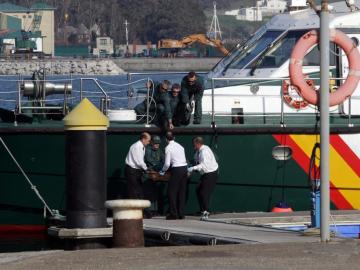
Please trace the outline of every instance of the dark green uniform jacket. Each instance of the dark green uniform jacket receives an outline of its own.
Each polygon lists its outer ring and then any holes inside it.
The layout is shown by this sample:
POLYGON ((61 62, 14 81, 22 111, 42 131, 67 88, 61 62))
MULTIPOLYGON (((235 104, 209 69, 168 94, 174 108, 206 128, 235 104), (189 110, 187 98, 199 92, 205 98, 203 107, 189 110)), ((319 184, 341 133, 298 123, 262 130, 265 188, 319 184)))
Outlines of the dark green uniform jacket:
POLYGON ((166 118, 167 119, 172 119, 173 114, 171 109, 169 96, 168 92, 164 92, 160 91, 159 86, 155 91, 154 95, 154 99, 156 103, 158 114, 159 112, 159 116, 162 116, 166 118))
POLYGON ((162 169, 164 162, 164 154, 162 150, 160 148, 156 150, 155 151, 151 145, 148 145, 145 150, 145 155, 144 159, 146 164, 148 168, 149 169, 157 171, 159 171, 162 169))
POLYGON ((189 103, 193 96, 194 98, 195 104, 194 121, 201 121, 202 115, 202 98, 204 90, 204 81, 202 77, 197 75, 196 76, 196 80, 194 84, 193 85, 189 85, 186 75, 182 80, 181 85, 181 100, 183 104, 189 103))
MULTIPOLYGON (((161 84, 160 83, 156 83, 155 85, 153 97, 156 104, 157 118, 160 119, 165 116, 165 119, 172 119, 172 112, 171 110, 169 97, 167 92, 161 92, 160 89, 161 84)), ((138 116, 147 114, 146 113, 147 104, 147 100, 145 97, 145 100, 137 105, 134 108, 138 116)), ((150 114, 153 114, 155 110, 155 106, 152 102, 151 105, 149 109, 150 114)))
POLYGON ((170 108, 172 116, 173 118, 176 112, 179 101, 179 95, 175 96, 171 95, 173 94, 169 92, 168 94, 169 96, 170 108))

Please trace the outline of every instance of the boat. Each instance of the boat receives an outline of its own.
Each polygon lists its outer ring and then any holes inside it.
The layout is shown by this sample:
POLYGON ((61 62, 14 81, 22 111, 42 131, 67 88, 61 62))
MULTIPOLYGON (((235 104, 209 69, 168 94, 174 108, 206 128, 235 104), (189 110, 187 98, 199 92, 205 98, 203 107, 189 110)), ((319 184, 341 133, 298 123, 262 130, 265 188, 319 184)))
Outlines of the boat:
MULTIPOLYGON (((201 124, 176 127, 174 131, 177 141, 185 147, 188 160, 193 156, 192 141, 193 136, 202 136, 218 157, 220 174, 211 203, 211 212, 232 212, 271 211, 274 206, 287 205, 294 210, 311 210, 310 194, 319 175, 315 172, 318 168, 319 118, 319 109, 302 98, 291 84, 289 76, 289 67, 292 49, 302 36, 312 30, 319 30, 319 18, 316 12, 305 4, 275 16, 261 28, 246 42, 237 46, 206 75, 208 85, 203 98, 203 120, 201 124)), ((151 103, 151 95, 141 96, 139 89, 149 80, 153 80, 153 74, 131 73, 127 84, 121 85, 112 85, 94 78, 70 78, 52 82, 42 74, 29 79, 19 78, 15 107, 0 109, 0 136, 4 144, 1 148, 0 177, 0 230, 8 230, 16 228, 41 229, 46 225, 46 215, 60 213, 65 215, 65 137, 62 119, 81 99, 88 97, 111 120, 107 133, 108 158, 107 163, 108 199, 125 198, 124 160, 129 147, 143 131, 162 136, 162 130, 150 122, 154 115, 144 115, 141 123, 136 119, 132 107, 146 97, 151 103), (97 89, 92 92, 86 91, 86 84, 92 84, 97 89), (129 104, 127 108, 118 107, 120 99, 129 104), (108 91, 110 85, 117 90, 108 91)), ((350 97, 341 103, 330 108, 331 137, 330 142, 330 167, 331 209, 360 209, 360 96, 360 85, 350 97)), ((330 27, 341 30, 358 46, 360 37, 359 7, 360 1, 356 0, 351 7, 344 0, 331 4, 330 27)), ((331 91, 336 91, 343 83, 349 73, 349 66, 346 56, 340 47, 331 42, 330 53, 331 91)), ((314 45, 303 61, 303 71, 310 86, 318 89, 320 67, 318 46, 314 45)), ((195 191, 199 176, 193 176, 189 182, 186 209, 188 215, 198 211, 195 191)))

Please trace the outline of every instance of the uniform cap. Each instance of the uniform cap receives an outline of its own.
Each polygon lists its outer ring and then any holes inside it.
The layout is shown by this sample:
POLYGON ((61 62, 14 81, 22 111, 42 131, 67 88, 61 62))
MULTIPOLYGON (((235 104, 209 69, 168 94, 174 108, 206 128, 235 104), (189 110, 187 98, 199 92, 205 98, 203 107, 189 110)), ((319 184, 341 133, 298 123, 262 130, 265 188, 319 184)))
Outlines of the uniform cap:
POLYGON ((160 144, 161 142, 161 140, 159 136, 155 135, 156 136, 152 136, 152 143, 156 144, 160 144))

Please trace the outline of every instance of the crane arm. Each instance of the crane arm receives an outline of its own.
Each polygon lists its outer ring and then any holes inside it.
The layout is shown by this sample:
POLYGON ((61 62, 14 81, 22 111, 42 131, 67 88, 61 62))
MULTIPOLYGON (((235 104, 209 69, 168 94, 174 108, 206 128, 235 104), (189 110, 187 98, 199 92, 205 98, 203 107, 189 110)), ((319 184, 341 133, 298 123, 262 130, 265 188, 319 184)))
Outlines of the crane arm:
POLYGON ((180 40, 170 39, 163 39, 159 41, 159 48, 175 48, 182 49, 191 45, 196 42, 214 47, 221 51, 225 56, 229 53, 227 49, 222 44, 221 40, 208 38, 206 35, 202 34, 194 34, 185 37, 180 40))

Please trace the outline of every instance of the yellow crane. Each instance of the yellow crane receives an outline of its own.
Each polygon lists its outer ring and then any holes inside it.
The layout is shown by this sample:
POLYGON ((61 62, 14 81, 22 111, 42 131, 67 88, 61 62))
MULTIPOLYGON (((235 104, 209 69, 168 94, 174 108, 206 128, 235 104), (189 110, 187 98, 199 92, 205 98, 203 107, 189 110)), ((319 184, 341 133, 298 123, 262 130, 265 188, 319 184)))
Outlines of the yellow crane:
POLYGON ((179 40, 171 39, 163 39, 159 40, 158 45, 158 49, 182 49, 187 47, 196 42, 206 45, 208 45, 216 48, 220 51, 226 56, 229 52, 224 46, 221 41, 222 40, 209 38, 204 34, 193 34, 188 36, 187 36, 179 40))

